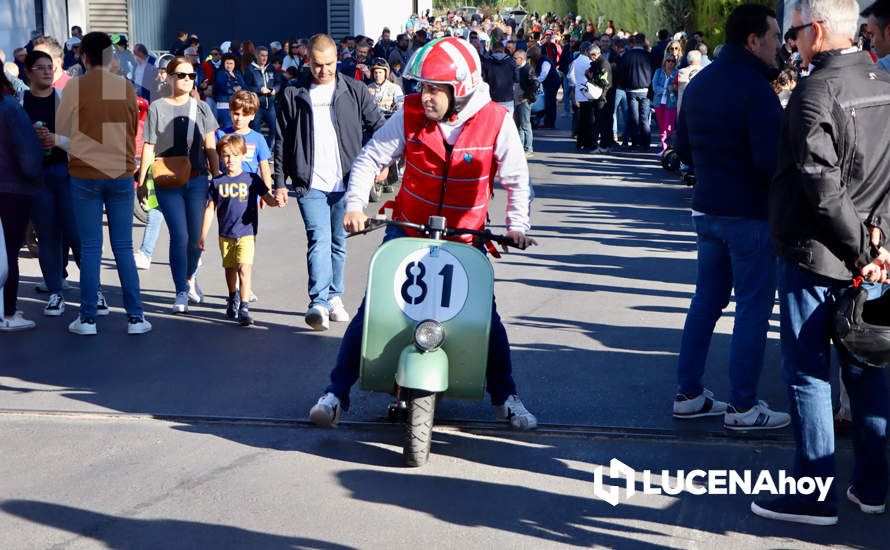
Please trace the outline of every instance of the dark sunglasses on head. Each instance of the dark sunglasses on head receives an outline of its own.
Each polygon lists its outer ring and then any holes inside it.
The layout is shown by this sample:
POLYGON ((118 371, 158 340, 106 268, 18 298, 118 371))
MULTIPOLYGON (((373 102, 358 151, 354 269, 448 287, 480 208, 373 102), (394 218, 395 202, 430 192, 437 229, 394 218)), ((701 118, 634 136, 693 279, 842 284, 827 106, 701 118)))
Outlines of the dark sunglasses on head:
POLYGON ((182 79, 195 80, 197 76, 197 73, 191 73, 177 72, 172 74, 178 79, 182 79))

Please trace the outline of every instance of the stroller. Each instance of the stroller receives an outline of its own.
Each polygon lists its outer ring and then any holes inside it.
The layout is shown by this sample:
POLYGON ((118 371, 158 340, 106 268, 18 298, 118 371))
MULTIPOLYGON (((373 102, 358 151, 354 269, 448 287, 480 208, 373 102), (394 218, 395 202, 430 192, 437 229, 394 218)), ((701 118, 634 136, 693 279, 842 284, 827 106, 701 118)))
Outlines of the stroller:
POLYGON ((667 139, 667 148, 663 153, 661 159, 662 167, 669 172, 680 172, 682 181, 686 186, 691 187, 695 185, 695 176, 693 166, 686 166, 682 164, 679 154, 676 149, 676 132, 670 135, 667 139))

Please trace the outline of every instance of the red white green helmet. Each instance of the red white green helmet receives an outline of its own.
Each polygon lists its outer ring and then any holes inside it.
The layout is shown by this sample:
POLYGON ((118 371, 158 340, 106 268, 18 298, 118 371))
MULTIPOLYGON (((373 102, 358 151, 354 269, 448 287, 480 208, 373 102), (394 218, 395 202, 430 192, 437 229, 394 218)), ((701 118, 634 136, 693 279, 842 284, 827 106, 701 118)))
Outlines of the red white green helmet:
POLYGON ((431 41, 413 53, 408 62, 403 76, 425 83, 451 85, 454 93, 454 98, 457 102, 463 98, 468 98, 477 88, 482 80, 480 59, 476 50, 468 41, 453 37, 446 37, 431 41))

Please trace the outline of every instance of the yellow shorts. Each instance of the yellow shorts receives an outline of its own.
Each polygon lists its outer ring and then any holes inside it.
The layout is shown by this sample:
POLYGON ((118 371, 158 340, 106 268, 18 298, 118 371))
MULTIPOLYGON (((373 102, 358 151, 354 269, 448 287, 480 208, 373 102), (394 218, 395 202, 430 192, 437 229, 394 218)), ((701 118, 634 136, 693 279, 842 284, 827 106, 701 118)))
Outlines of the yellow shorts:
POLYGON ((219 244, 223 267, 228 269, 237 268, 240 264, 249 265, 253 265, 255 250, 255 236, 249 235, 238 239, 225 237, 219 237, 219 244))

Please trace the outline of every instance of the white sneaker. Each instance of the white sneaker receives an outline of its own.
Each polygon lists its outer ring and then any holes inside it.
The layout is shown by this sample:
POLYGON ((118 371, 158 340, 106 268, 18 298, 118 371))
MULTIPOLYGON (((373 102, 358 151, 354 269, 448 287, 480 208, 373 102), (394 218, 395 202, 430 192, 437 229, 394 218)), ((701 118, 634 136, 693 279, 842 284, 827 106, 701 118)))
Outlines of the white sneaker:
POLYGON ((100 289, 97 294, 97 307, 96 316, 107 316, 110 312, 109 307, 102 291, 100 289))
POLYGON ((343 304, 341 297, 337 296, 329 300, 330 308, 329 315, 330 321, 337 322, 347 322, 351 319, 343 304))
POLYGON ((305 313, 305 320, 307 324, 317 331, 324 331, 329 329, 329 313, 328 309, 318 305, 312 307, 305 313))
POLYGON ((188 281, 188 291, 187 296, 190 303, 198 304, 202 303, 204 299, 204 295, 195 277, 188 281))
POLYGON ((16 311, 13 316, 0 318, 0 332, 18 332, 32 329, 36 327, 36 322, 26 319, 21 311, 16 311))
POLYGON ((745 413, 738 413, 732 405, 728 405, 724 417, 724 428, 731 430, 743 431, 754 430, 777 429, 790 425, 791 420, 789 414, 781 412, 772 411, 764 401, 760 401, 745 413))
POLYGON ((139 270, 149 270, 151 266, 151 256, 146 255, 141 249, 134 252, 134 257, 136 268, 139 270))
POLYGON ((310 409, 309 416, 310 421, 320 427, 336 427, 339 422, 341 413, 340 400, 332 393, 328 392, 323 395, 314 406, 310 409))
POLYGON ((498 419, 507 420, 511 425, 515 429, 526 431, 535 429, 537 426, 537 420, 535 416, 527 410, 517 395, 511 395, 503 405, 496 406, 496 414, 498 419))
POLYGON ((45 306, 43 311, 45 316, 57 317, 62 315, 65 310, 65 303, 62 294, 58 293, 55 293, 50 296, 46 306, 45 306))
POLYGON ((74 334, 83 335, 96 335, 98 331, 94 319, 85 319, 78 315, 78 316, 68 327, 68 331, 74 334))
POLYGON ((694 398, 690 398, 683 394, 678 393, 675 397, 673 405, 673 414, 674 418, 685 419, 698 418, 712 416, 725 415, 727 408, 727 403, 713 399, 714 395, 709 389, 704 389, 702 394, 694 398))
POLYGON ((128 326, 127 331, 129 335, 133 335, 144 334, 152 330, 152 325, 143 317, 130 317, 128 320, 128 326))
POLYGON ((171 309, 172 313, 176 314, 188 312, 188 303, 189 301, 188 292, 177 292, 174 303, 171 309))

